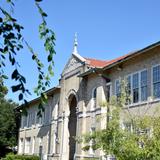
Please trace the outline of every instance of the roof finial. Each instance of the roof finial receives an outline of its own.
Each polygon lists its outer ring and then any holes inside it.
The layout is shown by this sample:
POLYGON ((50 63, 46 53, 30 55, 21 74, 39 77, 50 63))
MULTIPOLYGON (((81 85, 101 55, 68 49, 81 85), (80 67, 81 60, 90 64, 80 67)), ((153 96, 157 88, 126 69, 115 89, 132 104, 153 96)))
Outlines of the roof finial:
POLYGON ((74 43, 73 54, 78 54, 78 49, 77 51, 78 44, 77 37, 77 33, 76 31, 74 39, 74 43))

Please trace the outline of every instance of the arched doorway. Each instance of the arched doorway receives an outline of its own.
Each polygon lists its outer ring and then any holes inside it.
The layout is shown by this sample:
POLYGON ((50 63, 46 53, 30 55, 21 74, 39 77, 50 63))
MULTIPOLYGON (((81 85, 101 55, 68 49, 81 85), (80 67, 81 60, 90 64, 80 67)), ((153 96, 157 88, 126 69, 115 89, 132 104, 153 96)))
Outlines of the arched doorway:
POLYGON ((75 138, 76 134, 77 120, 76 109, 77 105, 77 101, 75 95, 74 96, 73 94, 69 96, 69 106, 70 112, 68 124, 69 136, 69 160, 73 160, 74 159, 74 155, 76 150, 76 143, 75 138))

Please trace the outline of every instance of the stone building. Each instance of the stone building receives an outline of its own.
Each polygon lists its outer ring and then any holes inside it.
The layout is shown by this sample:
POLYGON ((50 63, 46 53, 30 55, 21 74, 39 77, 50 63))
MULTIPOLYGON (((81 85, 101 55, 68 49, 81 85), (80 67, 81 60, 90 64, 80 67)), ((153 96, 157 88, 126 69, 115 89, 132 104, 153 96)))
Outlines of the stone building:
MULTIPOLYGON (((58 86, 47 91, 48 97, 48 103, 45 107, 45 110, 41 118, 37 117, 39 98, 33 100, 29 102, 29 107, 27 108, 28 114, 27 116, 22 116, 21 121, 21 127, 19 130, 19 135, 18 154, 33 154, 42 155, 43 159, 54 160, 81 160, 91 156, 100 157, 103 155, 103 151, 95 151, 90 147, 89 151, 86 152, 82 150, 83 144, 79 144, 76 142, 74 137, 78 137, 88 132, 92 132, 96 129, 100 129, 105 128, 105 119, 106 111, 105 107, 101 107, 102 103, 110 98, 110 96, 119 94, 120 79, 126 77, 130 86, 131 100, 130 104, 126 107, 130 107, 132 112, 136 114, 139 113, 143 114, 148 103, 152 103, 152 107, 150 113, 154 112, 154 110, 159 102, 160 98, 160 42, 155 43, 142 49, 137 51, 112 60, 98 60, 89 58, 85 58, 80 55, 77 50, 77 40, 75 37, 74 50, 63 71, 58 86), (154 97, 151 99, 148 97, 154 97)), ((122 119, 126 116, 122 115, 122 119)))

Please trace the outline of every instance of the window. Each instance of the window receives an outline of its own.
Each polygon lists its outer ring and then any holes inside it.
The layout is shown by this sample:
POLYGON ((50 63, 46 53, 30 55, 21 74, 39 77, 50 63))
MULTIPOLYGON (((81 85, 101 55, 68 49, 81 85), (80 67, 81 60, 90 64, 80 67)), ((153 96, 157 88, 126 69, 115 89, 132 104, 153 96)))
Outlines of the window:
POLYGON ((156 98, 160 98, 160 65, 153 67, 153 76, 152 74, 153 78, 153 97, 156 98))
POLYGON ((128 132, 133 132, 133 126, 131 122, 123 122, 123 129, 128 132))
POLYGON ((28 113, 27 118, 27 127, 31 127, 32 123, 32 120, 31 122, 32 118, 32 114, 30 113, 28 113))
MULTIPOLYGON (((126 85, 125 89, 126 91, 126 105, 130 105, 128 104, 134 103, 143 102, 147 100, 148 96, 148 85, 147 87, 148 79, 148 71, 146 70, 142 70, 144 71, 141 71, 131 74, 126 77, 126 85)), ((120 80, 116 80, 115 83, 115 94, 118 98, 120 96, 121 88, 120 84, 120 80)), ((160 87, 159 90, 160 92, 160 87)), ((159 94, 160 96, 160 93, 159 94)))
POLYGON ((32 154, 36 153, 35 152, 35 135, 32 140, 32 154))
POLYGON ((134 74, 133 75, 132 81, 133 87, 133 103, 137 103, 139 100, 139 75, 140 74, 136 73, 134 74))
POLYGON ((35 125, 35 120, 36 116, 34 115, 37 113, 33 112, 32 115, 32 123, 31 121, 32 125, 35 125))
POLYGON ((95 109, 96 107, 97 93, 97 88, 94 88, 92 92, 92 109, 95 109))
POLYGON ((28 136, 25 140, 25 153, 28 154, 30 153, 31 138, 29 137, 28 136))
POLYGON ((37 111, 36 115, 36 124, 43 125, 45 121, 45 111, 41 111, 41 116, 40 113, 39 115, 37 111))
POLYGON ((24 128, 24 116, 21 116, 21 128, 24 128))
POLYGON ((128 76, 126 82, 127 80, 126 93, 126 102, 127 106, 129 104, 131 104, 131 75, 128 76))
POLYGON ((115 94, 117 98, 119 98, 121 93, 120 84, 120 80, 118 78, 115 82, 115 94))
POLYGON ((148 96, 147 89, 147 70, 145 70, 140 73, 141 75, 140 86, 141 84, 141 101, 146 101, 148 96))
POLYGON ((19 145, 19 153, 22 154, 23 152, 23 138, 20 138, 19 145))
POLYGON ((38 114, 37 116, 38 112, 37 111, 36 116, 36 124, 40 124, 39 123, 41 116, 40 118, 38 114))
POLYGON ((110 101, 111 93, 111 83, 107 83, 106 86, 106 99, 108 103, 110 101))
POLYGON ((23 115, 21 117, 21 128, 23 128, 27 126, 27 116, 23 115))

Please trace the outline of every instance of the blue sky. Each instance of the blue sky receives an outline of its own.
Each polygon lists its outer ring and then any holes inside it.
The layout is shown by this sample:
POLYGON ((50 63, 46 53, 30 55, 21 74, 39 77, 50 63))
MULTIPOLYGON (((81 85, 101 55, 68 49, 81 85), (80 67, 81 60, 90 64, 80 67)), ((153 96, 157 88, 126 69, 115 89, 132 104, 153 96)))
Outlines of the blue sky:
MULTIPOLYGON (((52 87, 58 84, 58 80, 63 69, 72 52, 73 46, 74 33, 78 32, 78 42, 79 44, 78 49, 81 56, 106 60, 114 58, 135 50, 140 49, 155 42, 160 40, 160 8, 159 10, 160 0, 78 0, 43 0, 42 6, 48 15, 47 21, 49 26, 56 32, 56 50, 57 54, 54 58, 55 62, 55 69, 54 67, 55 76, 53 77, 51 87, 52 87)), ((43 59, 45 54, 42 45, 44 44, 39 40, 38 33, 38 25, 41 21, 36 8, 32 0, 24 1, 20 0, 16 0, 15 5, 15 11, 14 15, 25 28, 23 32, 25 37, 36 51, 40 54, 40 58, 43 59)), ((31 61, 30 54, 25 48, 18 56, 21 66, 21 70, 27 79, 27 86, 31 91, 36 85, 37 80, 36 71, 34 68, 34 63, 31 61)), ((17 95, 9 92, 8 97, 16 101, 17 101, 17 95)), ((1 0, 0 5, 6 8, 5 0, 1 0)), ((11 68, 8 64, 6 70, 9 74, 11 72, 11 68)), ((30 100, 36 97, 34 94, 27 98, 30 100)), ((14 83, 9 80, 6 84, 9 86, 14 83)))

